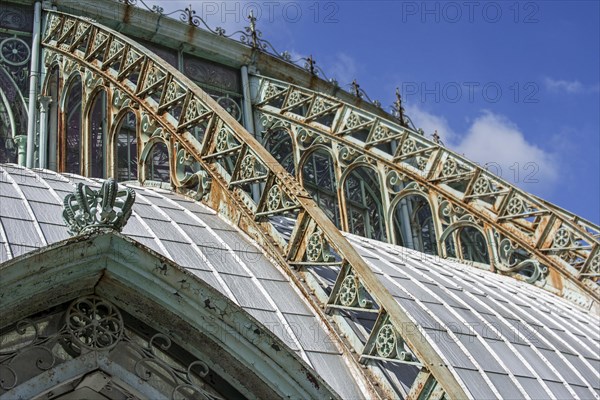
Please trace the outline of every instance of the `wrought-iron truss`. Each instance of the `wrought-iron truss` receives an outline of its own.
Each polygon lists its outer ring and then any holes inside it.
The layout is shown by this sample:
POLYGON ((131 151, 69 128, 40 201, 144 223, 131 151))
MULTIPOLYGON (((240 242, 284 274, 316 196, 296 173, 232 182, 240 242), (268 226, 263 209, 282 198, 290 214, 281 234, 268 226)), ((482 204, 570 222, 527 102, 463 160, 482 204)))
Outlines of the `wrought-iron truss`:
POLYGON ((335 169, 342 230, 352 231, 348 193, 344 189, 349 171, 362 167, 373 169, 378 182, 385 221, 385 237, 391 242, 400 243, 393 219, 394 214, 407 196, 418 196, 426 201, 431 210, 437 248, 431 251, 443 257, 450 255, 466 261, 478 261, 472 254, 468 255, 467 237, 461 233, 470 230, 475 241, 482 242, 474 248, 490 255, 487 261, 496 272, 521 277, 529 282, 546 288, 585 307, 599 310, 600 291, 597 282, 600 275, 600 227, 582 219, 515 187, 481 167, 405 126, 382 118, 328 95, 265 77, 258 76, 260 84, 254 105, 265 133, 282 128, 291 136, 296 175, 299 181, 303 180, 302 171, 308 155, 317 151, 325 151, 331 156, 335 169))
MULTIPOLYGON (((212 98, 181 73, 156 56, 147 52, 130 39, 86 19, 50 11, 43 39, 46 67, 50 70, 57 66, 64 83, 76 75, 82 76, 82 100, 84 173, 89 173, 86 158, 91 154, 86 127, 96 94, 102 89, 106 92, 108 108, 106 118, 109 148, 114 145, 113 139, 121 118, 125 113, 134 113, 138 122, 139 167, 152 163, 151 149, 159 142, 168 149, 170 182, 177 190, 194 195, 256 240, 273 259, 285 268, 291 278, 334 332, 338 332, 339 342, 344 347, 349 359, 365 363, 372 357, 398 362, 418 363, 428 369, 450 398, 467 398, 465 390, 430 343, 422 338, 419 329, 377 278, 362 258, 314 201, 310 195, 279 163, 265 148, 212 98), (379 315, 377 328, 371 331, 367 347, 348 338, 339 319, 327 317, 321 309, 335 311, 337 306, 376 311, 379 315), (338 274, 336 288, 327 299, 313 293, 301 268, 311 262, 330 267, 338 274), (279 234, 274 220, 279 216, 292 218, 294 225, 290 236, 279 234)), ((147 177, 144 169, 140 167, 140 180, 144 182, 147 177)), ((382 393, 373 385, 370 391, 382 393)), ((108 152, 109 165, 113 156, 108 152)))

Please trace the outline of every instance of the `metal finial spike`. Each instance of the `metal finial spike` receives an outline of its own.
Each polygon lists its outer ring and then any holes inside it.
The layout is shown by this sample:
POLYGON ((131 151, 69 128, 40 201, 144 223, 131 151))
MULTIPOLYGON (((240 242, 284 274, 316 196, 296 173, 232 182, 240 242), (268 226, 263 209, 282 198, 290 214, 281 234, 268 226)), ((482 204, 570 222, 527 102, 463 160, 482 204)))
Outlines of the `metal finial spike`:
POLYGON ((362 96, 360 92, 360 86, 357 82, 355 78, 352 83, 352 86, 355 96, 359 98, 362 98, 362 96))
POLYGON ((310 56, 306 58, 306 62, 307 62, 306 66, 309 71, 312 75, 315 75, 315 66, 316 62, 311 54, 310 56))
POLYGON ((257 49, 259 45, 258 40, 258 34, 256 28, 256 20, 257 20, 254 14, 253 10, 250 10, 250 14, 247 17, 250 23, 250 25, 247 29, 251 35, 252 41, 252 47, 257 49))
POLYGON ((441 146, 444 146, 444 144, 441 139, 440 135, 439 135, 437 130, 436 129, 432 135, 432 136, 434 143, 435 143, 441 146))
POLYGON ((402 100, 399 88, 397 87, 395 92, 396 98, 394 105, 394 108, 397 115, 397 117, 401 125, 405 126, 404 111, 403 105, 402 104, 402 100))
POLYGON ((192 5, 190 4, 186 9, 188 20, 188 24, 193 25, 194 25, 193 21, 193 17, 195 13, 196 12, 192 9, 192 5))

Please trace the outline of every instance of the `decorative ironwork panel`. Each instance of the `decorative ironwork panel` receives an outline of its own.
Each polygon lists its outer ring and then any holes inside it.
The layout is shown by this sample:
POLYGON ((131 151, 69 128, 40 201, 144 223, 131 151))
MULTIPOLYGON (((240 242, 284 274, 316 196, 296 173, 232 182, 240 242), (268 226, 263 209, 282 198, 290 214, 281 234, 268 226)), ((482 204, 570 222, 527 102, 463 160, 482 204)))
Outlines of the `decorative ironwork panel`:
MULTIPOLYGON (((299 147, 301 159, 303 152, 325 149, 335 156, 336 173, 341 176, 343 170, 367 163, 387 178, 382 201, 387 228, 383 232, 390 238, 402 236, 404 245, 414 240, 414 229, 434 233, 440 255, 454 256, 467 261, 489 263, 492 269, 516 276, 525 275, 523 279, 570 297, 572 292, 588 298, 584 306, 598 308, 600 292, 595 274, 586 274, 586 266, 592 263, 590 256, 600 248, 600 227, 584 220, 515 187, 453 152, 408 127, 375 115, 328 95, 265 77, 257 77, 260 84, 255 106, 264 125, 287 125, 299 147), (424 225, 427 216, 415 228, 411 213, 418 214, 414 203, 406 203, 407 190, 399 199, 397 195, 403 187, 414 183, 423 187, 424 198, 431 208, 431 220, 424 225), (498 255, 501 251, 496 235, 505 238, 518 247, 521 261, 531 260, 517 268, 513 262, 507 263, 498 255), (326 110, 333 115, 327 119, 316 120, 313 116, 322 113, 326 110), (403 232, 398 226, 410 221, 411 227, 403 232), (573 282, 569 285, 561 284, 563 280, 573 282)), ((359 193, 356 183, 340 193, 345 197, 338 202, 351 225, 342 228, 354 232, 352 224, 360 222, 352 207, 353 201, 359 193)), ((365 228, 361 234, 371 236, 365 228)))
MULTIPOLYGON (((0 395, 5 394, 41 374, 74 360, 86 359, 89 366, 100 359, 110 360, 165 397, 173 400, 198 398, 215 400, 222 399, 204 378, 211 372, 207 364, 199 360, 193 361, 187 365, 181 363, 171 350, 172 342, 170 337, 159 332, 148 338, 138 335, 138 331, 127 327, 119 309, 109 301, 97 296, 88 296, 76 299, 64 309, 54 313, 33 316, 20 321, 5 331, 1 337, 0 360, 0 395)), ((119 385, 112 387, 109 383, 110 379, 105 379, 102 385, 95 385, 95 390, 100 391, 114 389, 131 398, 135 397, 131 392, 119 385)), ((60 391, 68 389, 55 388, 60 391)))

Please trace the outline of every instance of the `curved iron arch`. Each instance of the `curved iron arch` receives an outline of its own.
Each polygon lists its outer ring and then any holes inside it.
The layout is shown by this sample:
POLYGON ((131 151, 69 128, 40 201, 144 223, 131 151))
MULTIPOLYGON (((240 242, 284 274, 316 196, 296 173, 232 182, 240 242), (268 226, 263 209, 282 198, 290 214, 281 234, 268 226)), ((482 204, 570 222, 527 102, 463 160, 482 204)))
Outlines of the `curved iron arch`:
MULTIPOLYGON (((600 227, 526 193, 495 176, 463 157, 427 139, 421 134, 359 107, 340 100, 333 96, 263 76, 257 75, 259 90, 254 106, 262 118, 278 119, 295 126, 316 132, 335 146, 347 147, 358 153, 367 155, 375 161, 380 169, 404 175, 430 190, 430 201, 447 202, 472 214, 485 226, 496 231, 504 238, 508 238, 549 268, 552 277, 544 286, 548 288, 550 282, 554 290, 569 299, 586 298, 584 302, 577 303, 600 311, 600 288, 597 282, 600 277, 600 227), (287 99, 291 93, 296 93, 304 99, 306 110, 299 113, 279 104, 280 99, 287 99), (326 127, 313 121, 325 101, 335 115, 334 122, 326 127), (373 151, 374 146, 385 143, 396 143, 396 151, 373 151), (352 136, 357 129, 370 131, 367 139, 352 136)), ((441 231, 441 221, 436 221, 436 227, 441 231)))
MULTIPOLYGON (((406 198, 412 196, 418 196, 424 199, 427 205, 431 211, 433 218, 434 209, 431 204, 430 200, 425 192, 423 192, 422 188, 416 187, 417 185, 408 185, 399 192, 394 196, 390 203, 388 211, 388 219, 391 223, 393 220, 393 215, 401 201, 406 198)), ((437 254, 441 254, 440 241, 437 239, 440 237, 440 233, 438 232, 438 228, 435 223, 432 223, 434 229, 434 233, 437 244, 437 254)))
POLYGON ((488 240, 483 229, 479 225, 472 221, 466 219, 457 221, 450 225, 443 231, 439 237, 439 244, 442 249, 442 253, 445 257, 447 255, 446 240, 453 232, 461 230, 467 227, 473 228, 479 232, 483 238, 485 242, 488 255, 488 259, 492 259, 491 252, 491 244, 488 240))
MULTIPOLYGON (((306 162, 309 157, 314 153, 320 151, 324 151, 329 155, 333 162, 335 162, 335 157, 332 152, 330 148, 322 144, 314 144, 304 151, 300 157, 298 163, 298 170, 296 174, 296 178, 297 178, 299 182, 303 182, 302 169, 306 162)), ((338 183, 336 176, 336 187, 338 183)))
POLYGON ((142 168, 138 171, 138 176, 141 183, 145 183, 148 179, 146 175, 146 171, 152 161, 150 155, 155 146, 159 145, 163 145, 166 147, 169 164, 169 183, 173 183, 173 171, 172 164, 173 150, 171 146, 170 140, 166 140, 160 137, 151 137, 144 145, 138 161, 138 166, 142 168))
MULTIPOLYGON (((389 320, 388 328, 396 330, 418 358, 431 372, 449 396, 455 398, 466 398, 466 388, 452 367, 447 365, 431 343, 418 333, 419 329, 368 266, 366 262, 312 200, 310 196, 293 177, 286 172, 249 132, 189 79, 150 52, 145 51, 132 40, 94 22, 56 12, 49 11, 50 19, 43 42, 47 50, 62 54, 88 71, 102 77, 112 89, 124 91, 148 115, 153 123, 169 137, 169 141, 194 159, 199 165, 198 169, 213 180, 204 198, 207 205, 237 225, 251 237, 260 243, 273 260, 283 266, 296 284, 307 294, 309 290, 294 266, 305 258, 307 241, 316 234, 335 252, 345 273, 350 269, 362 288, 368 292, 379 307, 379 312, 389 320), (295 227, 287 239, 278 233, 270 217, 291 215, 295 217, 295 227), (245 157, 249 156, 267 172, 240 177, 240 167, 245 157), (253 201, 246 188, 252 184, 265 185, 259 203, 253 201), (188 130, 201 124, 204 132, 201 142, 188 130), (236 166, 226 171, 219 161, 226 157, 236 166), (133 69, 141 67, 135 84, 128 78, 133 69), (84 52, 77 43, 88 43, 84 52)), ((329 304, 305 294, 319 314, 329 304)), ((322 315, 323 322, 333 330, 339 329, 334 322, 322 315)), ((358 361, 347 346, 348 360, 358 361)), ((177 162, 171 153, 172 165, 177 162)))
MULTIPOLYGON (((217 375, 222 374, 225 381, 257 398, 284 397, 291 394, 295 398, 339 398, 331 387, 273 333, 222 293, 172 261, 112 230, 100 230, 90 234, 71 238, 9 261, 0 266, 4 279, 0 281, 0 291, 3 295, 3 311, 2 328, 77 299, 87 300, 92 295, 124 311, 170 340, 199 360, 206 358, 215 361, 211 368, 217 375), (39 270, 39 262, 43 257, 45 269, 39 270), (249 352, 257 355, 251 359, 245 357, 249 352)), ((65 364, 58 364, 46 374, 40 370, 41 382, 35 382, 42 392, 82 374, 103 367, 96 360, 106 358, 106 353, 114 348, 99 345, 90 347, 74 360, 81 358, 80 368, 64 371, 65 364)), ((35 389, 28 380, 8 393, 10 398, 30 398, 37 394, 26 391, 35 389)), ((74 333, 82 331, 66 328, 66 339, 76 341, 74 333)), ((139 380, 147 385, 136 369, 137 365, 133 369, 139 380)), ((118 368, 110 371, 123 378, 118 368)), ((124 339, 122 334, 115 344, 123 343, 124 339)), ((94 329, 92 324, 83 335, 94 329)), ((125 322, 121 321, 120 328, 124 328, 125 322)))

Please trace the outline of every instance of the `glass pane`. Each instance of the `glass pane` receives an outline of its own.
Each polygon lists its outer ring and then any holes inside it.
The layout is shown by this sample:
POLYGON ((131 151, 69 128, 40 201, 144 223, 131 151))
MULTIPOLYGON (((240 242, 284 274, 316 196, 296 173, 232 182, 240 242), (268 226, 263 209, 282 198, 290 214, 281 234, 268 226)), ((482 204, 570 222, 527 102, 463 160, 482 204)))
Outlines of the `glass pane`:
POLYGON ((309 155, 302 167, 302 177, 304 186, 327 216, 331 219, 338 228, 341 227, 336 185, 335 173, 333 159, 328 152, 321 150, 317 150, 309 155))
POLYGON ((161 142, 156 142, 150 151, 146 160, 146 179, 161 182, 170 182, 169 169, 169 159, 167 145, 161 142))
POLYGON ((106 121, 107 108, 106 107, 106 93, 102 91, 96 95, 90 113, 89 119, 90 129, 90 157, 89 161, 91 177, 102 178, 105 176, 104 169, 104 164, 106 121))
POLYGON ((489 259, 487 247, 487 243, 482 233, 478 229, 471 227, 466 227, 460 230, 460 242, 463 259, 483 263, 489 264, 489 259))
POLYGON ((381 184, 376 173, 373 169, 365 167, 357 167, 347 177, 344 183, 344 193, 346 197, 346 205, 348 209, 349 221, 349 229, 351 233, 382 241, 386 241, 387 237, 384 213, 381 198, 380 188, 381 184))
POLYGON ((289 134, 285 129, 278 129, 268 133, 265 140, 265 147, 274 157, 290 174, 294 175, 295 171, 293 155, 293 148, 291 136, 289 134))
POLYGON ((136 131, 137 123, 135 113, 129 112, 122 118, 115 142, 115 152, 114 156, 115 168, 115 175, 118 182, 133 180, 137 180, 137 142, 136 131))
POLYGON ((81 173, 80 167, 81 143, 81 109, 82 91, 81 80, 78 75, 71 83, 69 87, 65 111, 66 119, 65 130, 66 128, 65 136, 66 142, 64 147, 66 152, 65 157, 66 164, 65 167, 66 172, 77 174, 81 173))

